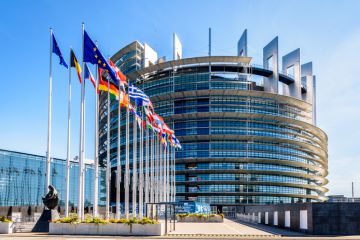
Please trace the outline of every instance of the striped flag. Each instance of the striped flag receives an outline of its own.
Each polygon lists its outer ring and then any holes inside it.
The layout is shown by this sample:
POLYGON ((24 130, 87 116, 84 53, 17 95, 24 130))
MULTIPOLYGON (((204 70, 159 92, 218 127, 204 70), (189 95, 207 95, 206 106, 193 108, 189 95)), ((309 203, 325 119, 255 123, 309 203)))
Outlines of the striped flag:
POLYGON ((78 78, 81 84, 82 81, 81 74, 81 68, 79 63, 72 48, 71 47, 70 54, 70 67, 74 67, 76 70, 78 78))
POLYGON ((119 97, 119 91, 114 84, 110 83, 110 88, 108 87, 108 83, 103 80, 100 78, 99 80, 98 91, 105 91, 105 92, 109 91, 111 97, 117 99, 118 101, 119 97))
POLYGON ((86 63, 85 63, 84 78, 90 80, 96 90, 96 82, 86 63))
POLYGON ((118 79, 120 83, 120 84, 127 85, 128 85, 126 76, 122 73, 120 69, 109 59, 109 61, 108 61, 110 65, 113 69, 115 73, 115 74, 118 79))
POLYGON ((138 88, 132 85, 129 85, 129 91, 128 89, 129 95, 129 97, 132 99, 134 99, 138 107, 139 106, 152 106, 151 102, 148 96, 142 91, 138 88))

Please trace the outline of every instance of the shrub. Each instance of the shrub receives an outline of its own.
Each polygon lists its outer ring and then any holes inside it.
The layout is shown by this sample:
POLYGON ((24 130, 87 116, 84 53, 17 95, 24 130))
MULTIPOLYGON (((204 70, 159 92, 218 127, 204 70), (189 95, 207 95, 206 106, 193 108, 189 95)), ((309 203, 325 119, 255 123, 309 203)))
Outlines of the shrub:
POLYGON ((212 214, 196 213, 180 213, 182 214, 177 214, 177 216, 181 219, 179 220, 183 220, 186 217, 190 217, 197 218, 199 220, 206 219, 217 216, 221 216, 222 220, 224 217, 224 215, 222 214, 212 214))
POLYGON ((158 221, 149 219, 150 218, 145 217, 143 218, 142 219, 138 221, 138 223, 143 225, 146 224, 158 224, 158 221))
POLYGON ((132 225, 132 224, 136 224, 140 221, 138 219, 134 217, 135 218, 131 218, 125 222, 125 224, 132 225))
POLYGON ((82 221, 79 220, 76 214, 72 214, 68 217, 66 217, 55 220, 54 223, 72 223, 70 224, 85 223, 104 224, 111 223, 118 224, 116 223, 122 224, 126 224, 132 226, 132 224, 143 224, 141 225, 150 224, 157 224, 160 223, 156 220, 152 220, 148 218, 145 217, 141 219, 135 218, 127 219, 123 218, 119 219, 110 219, 108 220, 97 217, 94 217, 90 215, 85 215, 85 219, 82 221))
POLYGON ((98 217, 93 217, 91 221, 90 222, 90 223, 101 224, 105 224, 109 223, 109 221, 105 219, 102 219, 98 217))
POLYGON ((71 213, 68 217, 60 218, 59 219, 52 221, 55 223, 68 223, 75 224, 80 223, 80 221, 77 215, 77 214, 72 213, 72 215, 71 213))
POLYGON ((4 216, 0 216, 0 222, 6 222, 4 223, 9 222, 13 222, 11 220, 4 216))

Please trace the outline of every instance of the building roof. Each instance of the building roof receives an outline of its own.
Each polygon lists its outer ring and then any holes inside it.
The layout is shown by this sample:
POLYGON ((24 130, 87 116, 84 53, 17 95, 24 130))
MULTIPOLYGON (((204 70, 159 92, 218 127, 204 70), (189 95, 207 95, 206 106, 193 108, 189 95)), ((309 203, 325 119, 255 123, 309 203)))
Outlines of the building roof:
POLYGON ((143 44, 136 40, 136 41, 133 42, 129 44, 123 48, 121 49, 111 57, 111 60, 114 62, 121 58, 123 55, 131 51, 136 50, 137 46, 138 45, 142 47, 143 49, 143 44))
POLYGON ((147 74, 158 71, 186 65, 192 65, 206 63, 224 63, 243 64, 248 65, 250 62, 252 58, 250 57, 228 56, 202 56, 204 57, 183 58, 185 59, 174 60, 156 64, 145 68, 140 69, 131 73, 128 75, 130 79, 135 79, 147 74))

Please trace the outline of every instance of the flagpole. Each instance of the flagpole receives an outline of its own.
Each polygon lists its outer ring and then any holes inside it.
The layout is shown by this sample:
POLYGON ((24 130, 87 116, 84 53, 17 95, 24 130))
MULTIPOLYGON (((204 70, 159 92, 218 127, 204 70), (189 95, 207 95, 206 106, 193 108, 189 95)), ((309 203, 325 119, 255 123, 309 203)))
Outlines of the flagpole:
POLYGON ((86 86, 85 77, 84 79, 84 98, 83 102, 84 104, 83 123, 83 145, 82 150, 83 148, 82 155, 82 196, 82 219, 84 219, 84 215, 85 215, 84 211, 85 207, 85 188, 86 176, 85 157, 86 136, 85 128, 86 124, 86 86))
POLYGON ((170 146, 167 146, 166 157, 166 167, 167 165, 166 172, 166 201, 169 202, 170 202, 170 186, 169 182, 170 178, 169 174, 170 172, 169 173, 170 167, 169 156, 170 146))
POLYGON ((139 177, 139 218, 143 218, 143 183, 144 179, 143 170, 143 129, 142 122, 143 114, 142 107, 140 107, 140 116, 141 120, 140 131, 140 158, 139 177))
POLYGON ((111 172, 111 168, 110 151, 110 133, 111 129, 110 122, 110 116, 111 112, 110 109, 111 105, 110 101, 110 81, 108 77, 107 81, 108 85, 107 100, 107 157, 106 176, 106 212, 105 210, 106 219, 109 219, 110 217, 110 210, 109 212, 110 206, 110 185, 111 175, 110 177, 111 172))
POLYGON ((95 137, 94 156, 95 156, 94 161, 94 190, 93 209, 93 213, 94 217, 98 217, 98 198, 99 170, 99 158, 98 154, 99 136, 99 99, 98 90, 99 78, 101 77, 99 73, 99 68, 97 64, 96 69, 96 76, 95 103, 95 137))
POLYGON ((158 200, 158 184, 157 186, 158 180, 158 142, 156 136, 154 136, 154 169, 154 200, 157 204, 158 200))
POLYGON ((122 93, 120 95, 119 93, 118 110, 118 128, 117 155, 117 164, 116 183, 116 219, 120 219, 121 214, 120 203, 120 193, 121 173, 121 140, 121 114, 121 101, 122 97, 124 97, 122 93))
POLYGON ((166 148, 167 148, 166 153, 166 167, 167 165, 166 170, 166 201, 169 202, 170 202, 169 193, 170 190, 169 185, 169 166, 170 168, 169 161, 169 147, 170 149, 169 143, 166 148))
POLYGON ((165 182, 164 173, 164 163, 163 158, 164 154, 163 156, 164 149, 162 145, 162 143, 160 143, 160 177, 161 175, 160 180, 160 201, 163 202, 164 200, 164 180, 165 182))
POLYGON ((46 163, 46 177, 45 190, 45 194, 47 193, 47 189, 50 184, 50 180, 51 162, 51 133, 52 113, 52 59, 53 39, 52 41, 53 31, 51 27, 50 30, 50 56, 49 77, 49 85, 48 106, 48 129, 47 142, 46 163))
POLYGON ((129 219, 129 179, 130 175, 129 162, 129 108, 127 108, 126 111, 126 147, 125 151, 126 156, 125 165, 125 203, 125 215, 126 219, 129 219))
POLYGON ((158 198, 158 202, 162 202, 161 189, 162 173, 161 164, 162 166, 161 159, 161 143, 159 138, 158 140, 158 152, 157 156, 158 162, 158 175, 157 190, 158 198))
POLYGON ((133 123, 133 172, 132 181, 133 179, 132 188, 132 216, 135 217, 136 217, 137 213, 136 209, 137 209, 137 167, 137 138, 136 113, 136 109, 135 107, 135 111, 133 123))
MULTIPOLYGON (((69 86, 68 86, 68 132, 67 131, 66 188, 66 194, 65 194, 65 216, 68 217, 69 214, 69 187, 70 187, 70 147, 71 147, 70 144, 71 144, 71 64, 69 65, 69 86)), ((70 58, 71 58, 71 48, 70 48, 70 58)), ((70 63, 71 63, 71 59, 70 59, 70 63)))
POLYGON ((154 160, 155 156, 154 152, 154 134, 152 131, 151 140, 151 174, 150 197, 150 201, 152 204, 155 200, 154 196, 155 192, 155 186, 154 184, 155 180, 154 175, 155 177, 155 169, 154 160))
POLYGON ((173 196, 172 198, 173 188, 173 168, 172 155, 173 147, 172 145, 169 149, 169 162, 170 166, 169 171, 169 196, 170 202, 173 202, 173 196))
POLYGON ((160 157, 161 145, 159 137, 157 140, 157 185, 157 202, 161 202, 160 191, 161 174, 161 155, 160 157))
POLYGON ((175 152, 176 148, 174 147, 173 146, 171 154, 172 170, 171 168, 172 174, 172 201, 175 202, 175 188, 176 190, 175 181, 175 176, 176 178, 175 173, 176 167, 174 159, 175 159, 175 152))
POLYGON ((162 197, 162 201, 165 202, 165 189, 166 183, 165 185, 166 178, 165 173, 166 175, 165 156, 164 152, 167 150, 165 148, 162 143, 161 146, 161 160, 162 168, 161 166, 162 176, 162 180, 161 185, 162 183, 161 191, 162 197))
POLYGON ((145 156, 145 203, 146 205, 149 201, 149 187, 150 183, 149 174, 149 151, 150 153, 149 144, 149 130, 146 125, 145 129, 146 133, 145 142, 145 151, 146 149, 145 156))
MULTIPOLYGON (((84 154, 83 156, 84 148, 84 116, 85 104, 84 100, 85 90, 85 85, 84 72, 86 71, 83 71, 83 79, 81 85, 81 93, 80 114, 80 124, 79 155, 79 174, 78 205, 78 217, 83 220, 83 201, 82 203, 83 197, 82 199, 83 191, 83 164, 84 158, 83 160, 84 154)), ((82 23, 82 34, 83 42, 82 44, 83 54, 82 62, 83 70, 85 65, 84 60, 84 23, 82 23)))
POLYGON ((173 202, 177 201, 176 200, 176 166, 175 157, 176 149, 174 146, 172 154, 173 168, 173 202))
POLYGON ((166 196, 166 177, 167 179, 166 172, 166 167, 167 169, 166 162, 166 143, 164 143, 163 150, 162 155, 163 153, 163 179, 164 177, 163 182, 163 201, 165 202, 167 201, 166 196))

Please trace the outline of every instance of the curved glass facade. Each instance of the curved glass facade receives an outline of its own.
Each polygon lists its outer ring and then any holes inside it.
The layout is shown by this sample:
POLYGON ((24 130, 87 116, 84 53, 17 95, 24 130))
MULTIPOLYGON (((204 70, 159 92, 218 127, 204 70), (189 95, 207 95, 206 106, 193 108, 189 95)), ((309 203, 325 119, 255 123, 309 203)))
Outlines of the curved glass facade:
MULTIPOLYGON (((43 205, 42 198, 45 194, 44 185, 45 185, 46 161, 46 157, 37 155, 22 153, 0 149, 0 206, 28 206, 32 205, 39 206, 43 205)), ((59 193, 60 202, 59 205, 64 206, 66 180, 66 160, 53 158, 51 164, 51 184, 56 188, 59 193)), ((69 205, 73 207, 77 205, 78 197, 78 162, 71 162, 70 169, 70 175, 71 183, 69 193, 69 205)), ((93 165, 85 164, 85 206, 92 206, 93 198, 93 178, 94 174, 93 165)), ((104 170, 100 168, 99 186, 101 190, 99 196, 99 205, 105 205, 105 193, 104 195, 105 181, 104 170)))
MULTIPOLYGON (((292 97, 265 91, 263 81, 255 81, 251 65, 241 64, 237 62, 210 62, 202 62, 186 64, 180 61, 173 61, 166 64, 136 70, 131 79, 137 86, 150 96, 156 112, 172 127, 184 147, 176 153, 176 200, 192 200, 209 203, 215 206, 225 206, 250 204, 288 203, 322 201, 326 200, 325 194, 328 190, 323 186, 327 184, 327 135, 313 124, 313 112, 312 103, 292 97)), ((262 80, 267 76, 259 75, 262 80)), ((268 72, 273 71, 262 69, 268 72)))

